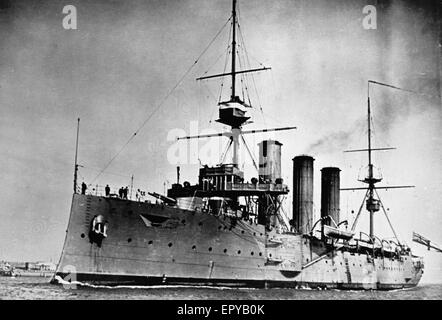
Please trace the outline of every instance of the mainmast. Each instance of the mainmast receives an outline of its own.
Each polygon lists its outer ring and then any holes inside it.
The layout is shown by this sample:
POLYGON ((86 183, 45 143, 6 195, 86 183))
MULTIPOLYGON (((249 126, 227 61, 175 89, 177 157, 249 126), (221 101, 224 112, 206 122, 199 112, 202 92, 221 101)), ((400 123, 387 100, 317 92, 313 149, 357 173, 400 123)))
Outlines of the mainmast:
POLYGON ((353 223, 351 231, 354 231, 358 220, 362 210, 364 201, 366 200, 366 208, 369 213, 369 237, 372 242, 375 237, 374 232, 374 213, 381 209, 386 217, 389 224, 398 242, 399 240, 388 217, 387 213, 377 193, 376 189, 410 188, 415 186, 390 186, 376 187, 375 184, 382 181, 382 177, 375 177, 373 172, 372 153, 374 151, 382 151, 394 149, 389 147, 385 148, 372 148, 371 137, 371 119, 370 96, 370 83, 398 89, 397 87, 375 81, 369 80, 367 86, 367 112, 368 134, 368 149, 348 150, 344 152, 368 152, 368 174, 361 182, 368 184, 368 188, 342 188, 341 191, 350 190, 367 190, 366 194, 356 217, 353 223))
MULTIPOLYGON (((369 191, 367 203, 367 209, 369 210, 370 216, 369 235, 370 239, 374 239, 374 213, 375 209, 374 206, 369 206, 369 203, 374 203, 374 186, 375 182, 373 176, 373 166, 371 156, 372 151, 371 146, 371 116, 370 103, 370 99, 369 94, 367 99, 368 111, 368 115, 367 119, 368 123, 368 177, 369 191)), ((376 211, 380 209, 378 208, 376 211)), ((369 92, 369 86, 368 89, 369 92)))

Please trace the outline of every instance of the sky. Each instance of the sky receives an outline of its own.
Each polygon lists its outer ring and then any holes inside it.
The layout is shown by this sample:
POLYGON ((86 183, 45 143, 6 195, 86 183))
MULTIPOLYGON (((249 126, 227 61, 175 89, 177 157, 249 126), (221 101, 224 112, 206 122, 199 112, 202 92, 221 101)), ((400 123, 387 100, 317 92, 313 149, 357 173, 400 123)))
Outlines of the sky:
MULTIPOLYGON (((231 4, 230 0, 38 1, 4 1, 0 2, 0 151, 1 180, 0 191, 0 260, 59 260, 71 206, 77 118, 80 118, 79 158, 79 181, 118 188, 130 184, 132 174, 134 188, 162 193, 176 178, 176 165, 181 166, 181 179, 196 183, 199 163, 216 164, 226 142, 223 138, 196 140, 191 145, 175 141, 175 136, 224 131, 228 129, 215 122, 220 88, 223 82, 223 98, 228 99, 229 79, 194 81, 198 76, 223 72, 230 24, 211 42, 230 17, 231 4), (63 29, 63 6, 70 4, 77 8, 77 30, 63 29), (177 153, 183 161, 176 163, 177 153)), ((379 191, 398 236, 426 259, 426 271, 423 281, 441 281, 442 257, 411 242, 411 233, 415 231, 442 245, 441 102, 439 23, 436 1, 341 1, 243 0, 238 3, 240 28, 251 67, 271 66, 271 71, 257 73, 247 83, 253 106, 248 112, 253 121, 245 129, 297 126, 296 130, 267 134, 245 135, 246 140, 256 159, 258 142, 271 137, 282 142, 282 168, 284 181, 292 187, 292 157, 301 154, 310 154, 315 158, 314 215, 320 216, 320 168, 337 165, 341 170, 341 186, 361 187, 357 179, 367 164, 367 154, 343 153, 344 150, 366 148, 367 80, 374 80, 418 92, 414 93, 370 85, 374 147, 394 147, 398 149, 374 153, 374 165, 382 171, 384 185, 415 185, 415 188, 379 191), (365 30, 363 9, 367 4, 376 6, 376 29, 365 30)), ((352 222, 364 195, 360 191, 341 193, 341 217, 352 222)), ((384 237, 392 237, 385 218, 379 212, 375 218, 375 232, 384 237)), ((368 231, 368 216, 363 214, 358 225, 361 231, 368 231)), ((248 161, 243 168, 248 178, 256 174, 248 161)), ((283 205, 286 213, 291 215, 291 194, 283 205)), ((240 161, 249 160, 243 147, 240 161)))

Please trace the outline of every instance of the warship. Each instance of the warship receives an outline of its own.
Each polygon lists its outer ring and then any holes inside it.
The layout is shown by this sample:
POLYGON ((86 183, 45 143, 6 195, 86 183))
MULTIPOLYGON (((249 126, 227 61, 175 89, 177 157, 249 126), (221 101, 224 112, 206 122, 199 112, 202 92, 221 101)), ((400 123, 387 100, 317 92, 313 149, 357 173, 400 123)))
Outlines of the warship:
POLYGON ((360 181, 366 184, 366 192, 356 217, 351 225, 340 217, 340 192, 348 189, 340 187, 340 168, 326 167, 321 170, 321 218, 314 222, 313 207, 313 190, 314 158, 307 154, 293 157, 292 216, 288 218, 283 211, 283 201, 290 191, 281 176, 282 143, 276 140, 265 140, 259 143, 259 159, 257 164, 244 139, 245 134, 296 129, 291 127, 244 131, 244 126, 251 122, 246 110, 252 106, 237 94, 237 80, 241 75, 270 69, 266 67, 238 70, 236 53, 238 25, 237 1, 233 0, 231 17, 231 39, 229 56, 231 71, 198 78, 198 80, 225 77, 231 81, 230 96, 218 104, 219 117, 216 121, 231 129, 225 133, 180 137, 184 140, 213 137, 227 137, 227 146, 220 163, 214 166, 200 165, 198 183, 180 182, 180 170, 177 166, 177 180, 165 194, 149 192, 157 201, 135 200, 110 194, 79 192, 77 184, 77 152, 75 161, 74 190, 69 220, 61 256, 52 283, 77 281, 81 283, 105 285, 195 285, 245 287, 267 287, 361 289, 387 290, 412 287, 418 284, 423 273, 423 258, 413 255, 409 247, 399 241, 380 239, 374 232, 374 214, 379 211, 388 216, 376 190, 384 188, 376 186, 382 179, 373 173, 372 152, 388 148, 372 148, 370 129, 370 101, 368 96, 368 147, 357 151, 368 153, 368 172, 360 181), (238 156, 240 145, 247 150, 258 176, 246 179, 239 163, 238 156), (356 232, 357 220, 363 214, 368 214, 370 221, 369 233, 356 232), (231 158, 225 159, 229 151, 231 158))

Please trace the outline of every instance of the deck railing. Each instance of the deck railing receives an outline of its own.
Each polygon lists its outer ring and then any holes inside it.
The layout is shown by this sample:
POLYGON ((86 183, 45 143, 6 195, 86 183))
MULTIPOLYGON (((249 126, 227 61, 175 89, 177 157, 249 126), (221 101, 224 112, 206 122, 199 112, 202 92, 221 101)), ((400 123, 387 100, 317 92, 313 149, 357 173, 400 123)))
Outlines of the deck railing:
MULTIPOLYGON (((128 187, 127 196, 124 193, 121 198, 119 192, 120 188, 109 186, 110 188, 109 197, 129 199, 130 200, 137 200, 144 201, 148 193, 137 188, 133 187, 132 188, 128 187)), ((85 193, 87 195, 102 196, 106 196, 105 185, 97 185, 99 184, 94 185, 88 184, 85 193)), ((82 193, 82 189, 81 184, 77 186, 77 193, 80 194, 82 193)))
POLYGON ((240 184, 234 183, 227 183, 226 186, 226 190, 239 191, 249 190, 254 191, 252 190, 265 191, 277 191, 288 192, 288 186, 283 184, 263 184, 241 183, 240 184))

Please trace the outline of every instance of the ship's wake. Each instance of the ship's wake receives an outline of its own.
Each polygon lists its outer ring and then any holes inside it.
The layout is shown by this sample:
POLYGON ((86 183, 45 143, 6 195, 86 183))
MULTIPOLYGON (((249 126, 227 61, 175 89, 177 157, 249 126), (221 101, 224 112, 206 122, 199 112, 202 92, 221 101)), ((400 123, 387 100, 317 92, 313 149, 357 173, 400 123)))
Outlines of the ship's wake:
POLYGON ((55 280, 61 285, 73 287, 74 286, 87 287, 97 289, 142 289, 146 290, 151 289, 163 289, 172 288, 170 289, 178 288, 187 289, 185 288, 199 289, 226 290, 256 290, 260 288, 246 287, 234 287, 220 286, 198 285, 148 285, 150 286, 142 285, 117 285, 113 286, 109 285, 98 285, 85 282, 77 281, 67 281, 59 276, 55 276, 55 280))

